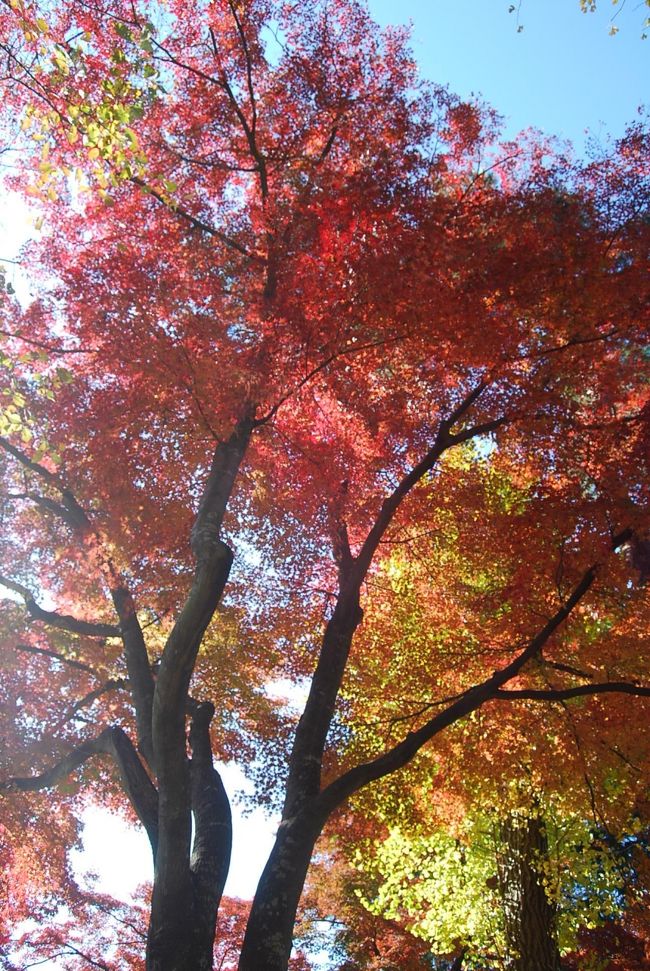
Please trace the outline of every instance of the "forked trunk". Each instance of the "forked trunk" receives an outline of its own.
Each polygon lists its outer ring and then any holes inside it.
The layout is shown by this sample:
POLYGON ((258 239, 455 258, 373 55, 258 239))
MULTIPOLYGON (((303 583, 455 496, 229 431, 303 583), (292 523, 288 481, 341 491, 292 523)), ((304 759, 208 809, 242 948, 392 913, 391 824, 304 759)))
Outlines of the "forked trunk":
POLYGON ((215 708, 209 703, 193 703, 189 738, 192 756, 187 765, 188 772, 187 783, 190 791, 194 833, 191 858, 188 851, 173 862, 164 859, 165 845, 158 847, 147 948, 147 971, 212 971, 216 917, 229 869, 232 844, 232 820, 229 800, 220 776, 213 764, 209 730, 215 708))

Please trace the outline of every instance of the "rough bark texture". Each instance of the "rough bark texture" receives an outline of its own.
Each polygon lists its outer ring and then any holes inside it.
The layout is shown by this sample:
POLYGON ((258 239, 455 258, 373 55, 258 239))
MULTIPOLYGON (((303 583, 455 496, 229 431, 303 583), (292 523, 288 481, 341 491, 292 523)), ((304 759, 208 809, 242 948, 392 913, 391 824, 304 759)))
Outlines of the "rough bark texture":
POLYGON ((300 815, 282 822, 274 846, 259 882, 247 926, 239 963, 239 971, 286 971, 291 951, 295 916, 315 843, 324 821, 312 815, 307 807, 300 815))
POLYGON ((503 905, 508 953, 508 967, 514 971, 560 971, 561 965, 555 934, 555 909, 546 895, 541 879, 540 870, 548 855, 548 844, 543 821, 538 815, 526 816, 511 814, 500 825, 500 839, 503 847, 499 863, 499 875, 503 905))

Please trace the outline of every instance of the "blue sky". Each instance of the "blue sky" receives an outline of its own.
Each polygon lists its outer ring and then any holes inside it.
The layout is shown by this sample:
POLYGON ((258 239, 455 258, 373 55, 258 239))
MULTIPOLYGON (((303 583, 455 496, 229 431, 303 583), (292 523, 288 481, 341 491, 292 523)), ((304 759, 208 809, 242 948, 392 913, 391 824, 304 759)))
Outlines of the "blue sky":
POLYGON ((586 128, 600 141, 608 134, 619 137, 627 123, 633 120, 642 101, 650 102, 650 40, 640 39, 645 15, 650 13, 641 0, 620 0, 616 7, 608 0, 600 0, 595 14, 583 14, 576 0, 401 0, 370 0, 370 10, 381 25, 413 22, 412 47, 423 74, 431 80, 446 84, 460 96, 480 95, 506 118, 508 136, 530 126, 571 140, 581 153, 584 149, 586 128), (614 37, 608 33, 612 24, 620 29, 614 37))

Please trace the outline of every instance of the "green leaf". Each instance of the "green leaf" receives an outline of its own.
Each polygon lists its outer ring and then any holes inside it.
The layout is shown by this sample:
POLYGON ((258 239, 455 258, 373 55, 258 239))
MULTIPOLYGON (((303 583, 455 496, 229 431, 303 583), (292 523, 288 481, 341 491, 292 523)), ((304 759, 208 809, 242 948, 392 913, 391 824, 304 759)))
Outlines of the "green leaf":
POLYGON ((131 31, 126 24, 120 22, 116 22, 114 26, 115 31, 119 36, 125 40, 129 41, 133 41, 133 36, 131 31))

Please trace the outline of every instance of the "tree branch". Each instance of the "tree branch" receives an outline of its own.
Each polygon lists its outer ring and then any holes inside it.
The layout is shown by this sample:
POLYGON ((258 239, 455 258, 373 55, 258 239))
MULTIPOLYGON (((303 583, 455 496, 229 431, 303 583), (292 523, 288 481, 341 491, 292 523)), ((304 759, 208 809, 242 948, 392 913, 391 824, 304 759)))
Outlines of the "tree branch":
MULTIPOLYGON (((218 53, 218 47, 213 29, 209 28, 215 56, 221 76, 219 80, 213 79, 226 93, 228 98, 239 121, 246 139, 251 157, 256 164, 259 173, 262 201, 266 200, 268 193, 268 182, 265 158, 259 150, 256 139, 256 116, 254 104, 254 95, 252 91, 252 76, 250 89, 252 102, 252 124, 249 123, 236 97, 226 72, 221 65, 218 53)), ((247 70, 251 70, 247 44, 244 36, 243 40, 245 57, 247 61, 247 70)), ((233 14, 238 30, 241 31, 241 26, 235 13, 232 0, 228 0, 230 9, 233 14)))
POLYGON ((69 658, 62 654, 51 650, 30 645, 23 643, 16 644, 16 649, 25 652, 47 657, 61 663, 90 674, 95 678, 99 678, 97 672, 89 665, 71 658, 69 658))
POLYGON ((586 672, 564 663, 544 659, 543 663, 554 670, 565 673, 578 677, 586 678, 590 676, 586 672))
POLYGON ((235 22, 243 51, 246 65, 246 71, 247 85, 251 110, 251 122, 250 127, 251 133, 255 138, 257 125, 257 119, 256 102, 253 83, 252 70, 252 61, 248 44, 242 24, 235 5, 232 0, 228 0, 228 4, 235 22))
MULTIPOLYGON (((521 671, 530 660, 540 655, 544 647, 556 630, 563 624, 591 587, 596 577, 598 565, 594 564, 586 570, 568 598, 520 653, 508 664, 481 683, 471 688, 445 710, 427 721, 423 726, 407 735, 402 741, 386 752, 374 759, 350 769, 324 789, 317 798, 315 810, 325 819, 343 801, 360 788, 389 774, 406 765, 426 743, 443 730, 479 708, 488 701, 498 696, 499 690, 521 671)), ((615 550, 628 538, 629 530, 623 530, 612 539, 612 546, 615 550)))
POLYGON ((265 263, 264 257, 250 250, 236 240, 175 204, 173 208, 161 193, 137 176, 132 176, 129 181, 136 185, 149 195, 155 199, 169 210, 185 219, 194 227, 220 240, 225 246, 238 252, 247 258, 261 264, 265 263))
POLYGON ((213 547, 219 536, 228 501, 231 494, 238 471, 256 423, 254 416, 255 408, 251 403, 247 403, 242 416, 230 437, 225 441, 220 443, 215 450, 210 469, 200 502, 196 518, 191 531, 191 545, 198 564, 205 555, 211 555, 213 547))
MULTIPOLYGON (((146 646, 133 599, 119 571, 106 551, 104 541, 73 494, 56 475, 32 459, 6 439, 0 436, 0 445, 29 470, 35 473, 61 496, 62 503, 34 494, 27 494, 37 503, 65 521, 102 572, 110 590, 112 601, 121 626, 103 625, 93 630, 84 622, 46 611, 36 605, 30 592, 20 585, 9 587, 22 596, 31 615, 52 626, 88 636, 119 636, 122 640, 135 709, 139 746, 149 765, 154 769, 154 759, 152 735, 152 718, 154 687, 146 646)), ((8 583, 0 578, 0 582, 8 583)))
MULTIPOLYGON (((452 435, 451 428, 465 416, 487 387, 484 382, 479 382, 440 424, 433 444, 422 460, 405 475, 389 497, 385 499, 358 555, 340 564, 339 592, 333 614, 325 629, 320 653, 303 713, 296 730, 290 761, 283 818, 288 818, 297 814, 306 802, 316 797, 319 791, 322 761, 326 740, 355 630, 361 621, 360 590, 378 546, 403 500, 417 484, 434 466, 439 457, 449 448, 472 435, 452 435)), ((487 425, 477 425, 471 432, 478 435, 487 425)), ((488 423, 490 428, 503 423, 506 417, 488 423)))
POLYGON ((77 712, 86 707, 90 706, 99 698, 111 691, 125 689, 129 683, 124 679, 110 679, 97 688, 89 692, 71 706, 59 722, 57 727, 59 727, 72 719, 77 712))
POLYGON ((152 730, 154 687, 154 681, 144 636, 130 591, 121 583, 111 590, 111 597, 120 621, 120 627, 129 681, 135 708, 138 745, 149 765, 155 772, 155 761, 152 730))
POLYGON ((493 694, 494 699, 505 700, 565 701, 578 697, 582 697, 605 693, 622 693, 642 697, 650 697, 650 687, 639 685, 632 682, 602 682, 575 686, 571 688, 545 689, 499 689, 493 694))
POLYGON ((0 575, 0 584, 21 596, 30 615, 35 619, 41 621, 49 626, 84 636, 110 638, 121 636, 120 628, 114 625, 104 623, 81 620, 70 615, 60 614, 54 611, 45 610, 36 603, 30 591, 20 583, 0 575))
POLYGON ((164 647, 155 688, 153 704, 153 740, 156 769, 162 794, 159 815, 158 884, 166 887, 164 899, 154 896, 153 907, 162 919, 176 920, 192 891, 193 878, 188 863, 191 835, 191 800, 190 767, 187 755, 185 720, 189 685, 200 644, 216 609, 229 575, 233 553, 220 537, 223 518, 254 427, 254 407, 248 403, 231 436, 216 448, 191 535, 191 545, 197 562, 192 586, 164 647))
POLYGON ((157 835, 158 795, 129 738, 121 728, 113 726, 105 729, 100 735, 81 744, 53 766, 37 776, 18 778, 11 778, 0 784, 0 790, 16 790, 30 792, 53 788, 66 779, 94 755, 101 754, 111 755, 118 766, 123 787, 147 833, 155 856, 157 845, 157 835))
POLYGON ((490 433, 512 420, 512 416, 501 416, 499 418, 473 426, 456 434, 449 433, 450 444, 453 445, 459 444, 481 435, 490 433))
MULTIPOLYGON (((66 348, 54 345, 28 337, 19 331, 15 332, 0 329, 0 335, 21 341, 26 344, 45 350, 52 354, 60 356, 86 354, 95 354, 99 352, 95 349, 73 348, 66 348)), ((9 260, 2 258, 0 263, 9 262, 18 262, 9 260)))
POLYGON ((90 528, 91 524, 86 514, 72 493, 61 481, 58 476, 51 472, 43 465, 31 459, 21 450, 4 437, 0 435, 0 447, 10 454, 27 469, 35 474, 61 495, 65 512, 66 521, 75 529, 83 529, 90 528))
POLYGON ((487 388, 486 382, 480 382, 456 407, 447 418, 441 421, 433 444, 425 456, 403 478, 390 496, 384 500, 376 520, 368 534, 356 559, 359 586, 365 577, 380 541, 391 523, 402 501, 414 487, 433 467, 442 454, 449 448, 478 435, 495 429, 509 420, 508 416, 502 416, 489 422, 480 424, 464 432, 453 434, 452 429, 465 415, 487 388))
POLYGON ((315 377, 337 360, 372 349, 404 340, 404 335, 395 336, 365 343, 360 345, 352 344, 334 352, 312 368, 291 388, 282 395, 269 410, 265 415, 255 419, 255 427, 263 426, 273 419, 279 410, 291 397, 295 395, 315 377))

